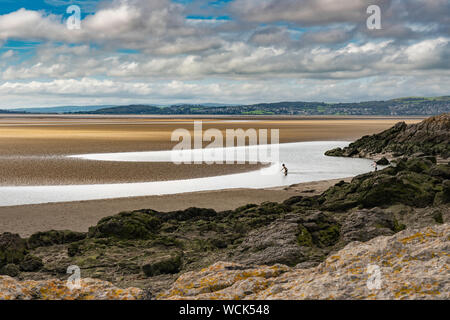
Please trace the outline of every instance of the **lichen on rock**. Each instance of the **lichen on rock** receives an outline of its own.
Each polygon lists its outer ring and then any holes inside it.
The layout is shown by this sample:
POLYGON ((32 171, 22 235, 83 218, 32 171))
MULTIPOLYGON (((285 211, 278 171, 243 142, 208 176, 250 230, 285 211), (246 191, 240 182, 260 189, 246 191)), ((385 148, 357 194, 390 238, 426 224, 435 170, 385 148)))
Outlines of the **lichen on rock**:
POLYGON ((13 278, 6 276, 0 276, 0 300, 90 300, 131 300, 142 299, 144 294, 143 290, 136 288, 120 289, 108 282, 95 279, 81 279, 80 284, 80 288, 70 288, 65 281, 57 280, 31 281, 33 280, 19 281, 13 278))
POLYGON ((429 227, 419 230, 406 230, 391 236, 378 237, 365 243, 352 242, 343 249, 331 255, 322 263, 316 267, 307 269, 291 268, 282 265, 266 266, 247 266, 234 263, 219 262, 198 272, 191 272, 183 274, 170 289, 157 297, 161 299, 274 299, 291 300, 314 299, 450 299, 449 256, 448 250, 450 243, 450 225, 446 224, 441 226, 429 227), (368 285, 371 275, 369 265, 380 269, 380 284, 379 288, 368 285))

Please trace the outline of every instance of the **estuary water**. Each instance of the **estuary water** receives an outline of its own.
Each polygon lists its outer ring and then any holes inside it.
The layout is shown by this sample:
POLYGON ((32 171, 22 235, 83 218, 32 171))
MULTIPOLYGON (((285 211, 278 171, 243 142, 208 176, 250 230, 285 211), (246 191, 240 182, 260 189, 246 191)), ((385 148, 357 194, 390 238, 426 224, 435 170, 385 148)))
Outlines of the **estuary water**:
MULTIPOLYGON (((0 187, 0 206, 6 206, 60 202, 92 200, 170 194, 214 190, 242 188, 266 188, 284 186, 305 182, 344 178, 358 175, 371 171, 371 160, 362 159, 327 157, 324 152, 336 147, 343 147, 349 144, 348 142, 336 141, 328 141, 324 142, 308 142, 279 144, 279 156, 267 167, 249 172, 210 177, 181 180, 134 183, 81 185, 41 186, 8 186, 0 187), (285 163, 289 171, 288 177, 281 173, 281 163, 285 163)), ((171 162, 174 158, 174 153, 178 152, 177 156, 196 158, 200 156, 206 161, 211 160, 225 159, 232 152, 238 152, 240 148, 224 148, 213 150, 175 151, 171 150, 165 151, 75 155, 69 156, 82 159, 104 161, 171 162)), ((246 150, 260 151, 268 146, 253 146, 246 150)), ((247 152, 247 159, 251 152, 247 152)))

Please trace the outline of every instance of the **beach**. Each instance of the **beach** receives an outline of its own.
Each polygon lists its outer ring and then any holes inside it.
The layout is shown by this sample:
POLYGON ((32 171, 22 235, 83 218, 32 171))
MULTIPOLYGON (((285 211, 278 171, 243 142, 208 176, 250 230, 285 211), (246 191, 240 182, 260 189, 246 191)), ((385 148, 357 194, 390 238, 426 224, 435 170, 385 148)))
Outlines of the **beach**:
MULTIPOLYGON (((280 129, 280 143, 310 141, 352 141, 362 136, 382 131, 403 119, 395 118, 357 118, 353 119, 336 117, 316 118, 296 118, 288 119, 284 117, 231 119, 191 118, 170 119, 158 117, 134 117, 26 116, 10 116, 0 117, 0 184, 4 186, 21 186, 122 183, 177 180, 217 176, 255 170, 262 165, 177 165, 170 163, 139 163, 69 159, 66 155, 93 153, 129 152, 159 150, 170 150, 177 143, 170 140, 173 130, 181 128, 193 131, 193 120, 203 120, 203 129, 217 128, 223 132, 227 129, 280 129)), ((103 217, 120 212, 148 208, 163 211, 179 210, 194 206, 212 208, 218 210, 229 210, 251 202, 257 204, 267 201, 280 202, 303 191, 322 192, 337 181, 323 181, 300 184, 295 187, 260 189, 237 189, 222 191, 207 191, 170 195, 59 203, 4 207, 0 207, 0 232, 14 232, 25 236, 37 231, 69 229, 79 231, 85 231, 103 217)), ((406 119, 407 123, 415 123, 421 119, 406 119)))
MULTIPOLYGON (((177 165, 170 163, 141 163, 86 161, 64 157, 75 154, 170 150, 178 143, 170 141, 172 132, 177 129, 186 129, 193 132, 193 120, 203 120, 203 130, 215 128, 223 132, 227 129, 269 129, 279 129, 281 143, 309 141, 352 141, 368 134, 372 134, 389 128, 403 118, 358 118, 352 119, 335 117, 292 119, 271 117, 267 120, 258 118, 214 119, 201 117, 194 119, 190 117, 183 119, 176 119, 137 117, 114 117, 110 116, 98 117, 63 116, 4 116, 0 115, 0 185, 6 186, 17 185, 52 185, 143 182, 195 178, 220 175, 255 170, 260 165, 177 165)), ((416 123, 419 119, 407 119, 407 123, 416 123)))
POLYGON ((101 200, 84 201, 15 206, 5 207, 0 207, 0 232, 14 232, 26 237, 38 231, 57 230, 68 230, 85 232, 102 218, 116 214, 120 212, 144 209, 151 209, 164 212, 182 210, 190 207, 209 208, 219 211, 232 210, 250 203, 259 204, 266 202, 281 202, 291 197, 301 195, 309 196, 319 194, 342 179, 306 183, 285 187, 265 189, 237 189, 214 191, 187 193, 171 195, 140 197, 135 197, 101 200))

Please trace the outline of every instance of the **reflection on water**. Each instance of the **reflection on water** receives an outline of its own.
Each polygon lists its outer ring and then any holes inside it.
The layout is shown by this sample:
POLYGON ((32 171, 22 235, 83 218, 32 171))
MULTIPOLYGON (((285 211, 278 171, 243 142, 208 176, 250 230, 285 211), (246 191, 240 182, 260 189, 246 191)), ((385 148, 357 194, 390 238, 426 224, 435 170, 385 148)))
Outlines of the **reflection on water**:
MULTIPOLYGON (((119 184, 85 185, 53 186, 0 187, 0 206, 88 200, 141 196, 172 194, 190 192, 239 188, 264 188, 290 185, 298 183, 343 178, 353 176, 367 172, 371 170, 371 161, 364 159, 343 158, 327 157, 323 155, 325 151, 333 148, 346 146, 348 142, 303 142, 297 143, 281 144, 279 149, 280 163, 274 163, 268 168, 264 168, 256 171, 212 177, 171 181, 119 184), (289 176, 284 176, 281 171, 281 163, 285 163, 289 170, 289 176)), ((128 161, 163 162, 171 161, 171 151, 103 154, 77 156, 86 159, 116 161, 128 161)))

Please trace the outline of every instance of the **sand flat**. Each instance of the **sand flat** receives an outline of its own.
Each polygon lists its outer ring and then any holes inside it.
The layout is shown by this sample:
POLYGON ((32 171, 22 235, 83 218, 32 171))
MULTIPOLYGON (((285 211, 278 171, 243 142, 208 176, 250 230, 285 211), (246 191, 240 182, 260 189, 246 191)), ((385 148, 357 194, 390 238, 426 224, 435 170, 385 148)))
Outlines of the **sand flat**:
MULTIPOLYGON (((175 145, 170 140, 171 132, 178 128, 192 129, 194 120, 204 120, 204 129, 215 128, 223 131, 230 128, 280 129, 280 143, 290 142, 338 140, 349 141, 387 129, 402 119, 381 117, 234 117, 173 117, 107 116, 58 116, 36 115, 32 116, 0 115, 0 185, 28 185, 114 183, 184 179, 241 172, 255 169, 255 165, 185 165, 179 166, 169 163, 134 163, 87 161, 63 158, 74 154, 169 150, 175 145)), ((269 201, 281 201, 305 191, 309 194, 322 192, 337 181, 325 181, 302 184, 296 187, 256 190, 247 189, 190 193, 174 195, 33 205, 0 208, 0 232, 14 232, 27 236, 35 232, 53 229, 67 229, 85 231, 103 217, 124 211, 148 208, 164 211, 183 209, 192 206, 213 208, 217 210, 233 209, 241 205, 269 201)), ((423 118, 407 118, 407 123, 418 123, 423 118)))
POLYGON ((281 202, 291 197, 300 195, 309 196, 321 193, 341 180, 351 180, 349 179, 332 180, 304 183, 291 186, 266 189, 237 189, 189 193, 170 195, 127 198, 43 204, 5 207, 0 207, 0 233, 5 232, 19 233, 24 238, 38 231, 57 230, 69 230, 85 232, 102 218, 122 212, 143 209, 151 209, 166 212, 184 209, 191 207, 210 208, 220 211, 233 209, 251 203, 259 204, 268 201, 281 202))
MULTIPOLYGON (((175 165, 171 163, 124 163, 91 161, 64 158, 65 155, 99 153, 168 150, 174 147, 177 142, 170 142, 173 130, 181 128, 192 131, 194 119, 188 118, 173 119, 161 118, 142 118, 116 117, 46 116, 0 116, 0 185, 46 185, 116 183, 175 180, 242 172, 257 169, 258 165, 238 165, 234 166, 214 165, 175 165)), ((372 134, 388 128, 400 120, 396 118, 363 118, 349 119, 345 118, 299 119, 272 118, 268 119, 250 118, 243 122, 231 121, 227 119, 200 118, 203 122, 203 130, 217 128, 225 134, 226 129, 280 129, 280 142, 290 142, 340 140, 351 141, 367 134, 372 134)), ((415 118, 406 120, 410 123, 421 121, 415 118)))

